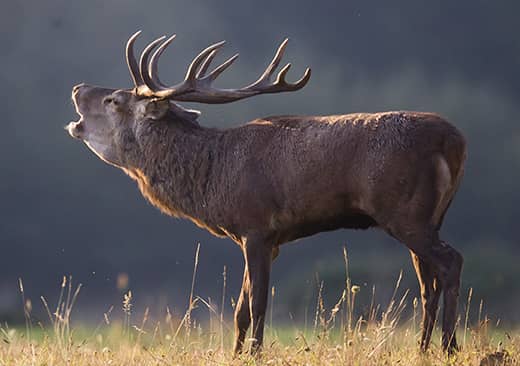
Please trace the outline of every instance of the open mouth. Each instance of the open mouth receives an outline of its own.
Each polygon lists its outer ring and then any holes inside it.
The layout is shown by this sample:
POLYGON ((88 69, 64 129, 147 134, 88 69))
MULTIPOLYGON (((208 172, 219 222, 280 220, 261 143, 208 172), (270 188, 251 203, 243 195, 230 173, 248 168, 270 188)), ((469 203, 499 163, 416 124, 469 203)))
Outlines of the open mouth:
POLYGON ((79 115, 79 119, 76 121, 72 121, 70 122, 64 127, 69 133, 73 138, 80 139, 82 138, 83 126, 82 121, 83 123, 83 116, 81 112, 80 111, 79 105, 77 100, 78 90, 79 89, 74 89, 72 94, 72 98, 71 98, 77 114, 79 115))
POLYGON ((64 128, 67 130, 71 137, 78 139, 82 139, 83 126, 82 122, 82 118, 81 118, 77 121, 72 121, 67 124, 64 128))
POLYGON ((84 129, 83 120, 83 116, 78 112, 79 116, 80 116, 79 120, 70 122, 64 127, 66 131, 67 130, 71 137, 78 139, 82 139, 82 137, 84 129))

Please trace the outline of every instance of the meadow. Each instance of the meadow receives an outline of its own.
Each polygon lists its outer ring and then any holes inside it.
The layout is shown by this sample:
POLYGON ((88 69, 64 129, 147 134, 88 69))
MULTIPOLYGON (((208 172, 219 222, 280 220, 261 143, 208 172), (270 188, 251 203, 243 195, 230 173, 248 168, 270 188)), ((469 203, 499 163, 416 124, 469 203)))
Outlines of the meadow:
POLYGON ((348 273, 348 260, 346 250, 344 254, 346 272, 345 287, 332 308, 325 307, 320 286, 313 314, 304 323, 296 322, 280 325, 273 321, 273 308, 276 292, 272 289, 266 324, 266 337, 261 355, 254 357, 246 353, 234 357, 232 353, 233 326, 231 317, 224 314, 223 309, 226 301, 225 274, 221 300, 217 303, 194 295, 194 290, 198 261, 198 250, 192 279, 192 289, 186 310, 181 317, 166 308, 162 315, 153 316, 147 308, 140 312, 133 307, 134 298, 131 290, 125 293, 120 304, 122 316, 115 316, 114 306, 101 315, 97 326, 73 323, 74 307, 81 292, 81 284, 74 286, 72 277, 63 277, 59 297, 51 302, 42 296, 39 301, 47 316, 47 320, 37 320, 32 314, 34 304, 27 298, 21 278, 19 284, 25 319, 25 326, 10 327, 7 323, 1 326, 0 365, 210 365, 483 365, 520 365, 520 332, 490 319, 482 311, 482 302, 472 305, 472 291, 461 301, 457 335, 461 350, 452 356, 447 356, 440 347, 440 330, 437 325, 429 351, 425 353, 419 351, 421 311, 418 298, 409 299, 409 291, 400 288, 401 276, 399 276, 392 295, 387 304, 377 305, 372 301, 367 311, 358 316, 356 300, 360 287, 351 283, 348 273), (478 317, 470 320, 470 307, 478 307, 478 317))

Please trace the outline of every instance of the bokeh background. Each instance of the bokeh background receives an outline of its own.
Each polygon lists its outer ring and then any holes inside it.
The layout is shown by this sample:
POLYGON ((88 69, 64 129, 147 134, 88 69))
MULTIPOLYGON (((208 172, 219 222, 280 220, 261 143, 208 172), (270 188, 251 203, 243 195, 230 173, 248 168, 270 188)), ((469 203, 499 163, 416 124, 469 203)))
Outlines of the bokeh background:
MULTIPOLYGON (((217 239, 188 222, 168 218, 144 201, 133 182, 120 171, 99 161, 86 147, 68 137, 62 126, 77 118, 70 100, 71 87, 79 82, 125 88, 132 84, 124 61, 124 44, 131 33, 143 29, 139 47, 160 35, 178 33, 178 37, 161 60, 161 79, 177 83, 194 55, 209 44, 224 39, 229 42, 223 52, 227 57, 240 50, 240 59, 218 81, 220 87, 237 87, 253 81, 269 62, 277 45, 287 35, 291 40, 284 60, 294 63, 288 79, 299 77, 307 65, 314 69, 310 83, 300 92, 253 98, 227 105, 190 105, 202 111, 201 124, 225 128, 270 114, 335 114, 404 109, 438 112, 462 130, 468 140, 469 156, 463 184, 445 220, 442 236, 466 256, 461 299, 472 286, 474 302, 483 300, 485 312, 494 319, 520 322, 520 254, 518 237, 520 162, 520 3, 516 1, 467 0, 451 1, 402 0, 397 2, 368 0, 330 1, 242 1, 156 0, 150 1, 108 0, 76 1, 54 0, 3 1, 0 5, 0 96, 1 110, 0 155, 0 320, 17 320, 22 312, 17 278, 22 278, 36 313, 43 310, 38 297, 43 294, 52 303, 58 293, 62 275, 72 275, 75 282, 84 284, 76 308, 76 318, 97 319, 112 303, 119 312, 123 291, 133 290, 136 312, 148 306, 158 315, 169 305, 178 315, 187 306, 196 244, 202 243, 194 294, 219 300, 223 284, 222 268, 227 267, 226 312, 231 312, 230 297, 237 298, 243 264, 239 249, 229 240, 217 239)), ((273 269, 272 283, 276 288, 274 316, 280 319, 301 319, 313 309, 318 285, 323 280, 326 305, 331 306, 344 287, 343 245, 349 250, 352 282, 361 286, 361 304, 366 303, 375 284, 379 302, 386 302, 401 269, 403 274, 402 288, 410 288, 414 297, 419 293, 407 249, 377 230, 363 232, 343 231, 321 234, 283 247, 273 269)))

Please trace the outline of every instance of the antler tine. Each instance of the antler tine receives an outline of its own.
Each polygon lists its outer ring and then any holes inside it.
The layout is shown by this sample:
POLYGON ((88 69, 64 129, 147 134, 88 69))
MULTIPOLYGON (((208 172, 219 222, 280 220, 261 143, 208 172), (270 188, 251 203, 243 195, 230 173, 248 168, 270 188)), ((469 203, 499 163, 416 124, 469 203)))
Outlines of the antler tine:
MULTIPOLYGON (((273 87, 277 86, 281 89, 285 91, 294 91, 302 88, 306 85, 310 78, 311 74, 311 68, 306 68, 303 76, 299 80, 294 83, 290 83, 285 80, 286 75, 292 64, 288 63, 281 69, 277 76, 277 80, 273 83, 273 87)), ((272 89, 275 90, 275 88, 272 89)))
POLYGON ((155 52, 151 56, 148 68, 148 73, 154 84, 162 88, 167 88, 167 86, 163 84, 160 80, 158 76, 158 62, 160 57, 165 50, 169 45, 177 36, 174 34, 160 45, 155 52))
POLYGON ((201 78, 204 77, 211 63, 215 56, 218 51, 218 48, 217 50, 213 50, 205 59, 200 68, 196 76, 197 78, 201 78))
POLYGON ((159 86, 154 83, 148 72, 148 59, 150 54, 158 45, 160 43, 167 37, 161 36, 147 45, 147 46, 143 51, 141 55, 139 63, 139 67, 140 75, 145 85, 152 91, 158 90, 159 86))
POLYGON ((287 84, 285 78, 286 75, 292 65, 290 64, 292 63, 287 63, 279 72, 275 81, 275 84, 287 84))
POLYGON ((308 67, 307 67, 302 78, 301 78, 294 83, 292 84, 294 89, 292 90, 298 90, 302 88, 307 84, 310 79, 312 73, 310 68, 308 67))
POLYGON ((133 49, 134 43, 137 37, 141 34, 141 29, 131 36, 127 42, 126 47, 126 59, 129 70, 133 81, 136 88, 144 84, 144 83, 140 75, 139 70, 138 64, 135 58, 133 49))
POLYGON ((238 53, 228 59, 217 67, 209 74, 203 79, 207 80, 211 83, 213 81, 224 71, 239 57, 238 53))
POLYGON ((225 41, 221 41, 208 47, 199 53, 193 60, 189 67, 185 78, 185 82, 194 82, 196 78, 197 71, 202 62, 211 55, 214 50, 217 51, 225 44, 225 41))
POLYGON ((287 46, 289 39, 285 38, 278 48, 276 53, 271 62, 267 67, 264 72, 259 79, 249 86, 248 88, 254 88, 263 84, 268 83, 269 79, 274 71, 278 66, 284 54, 286 46, 287 46))

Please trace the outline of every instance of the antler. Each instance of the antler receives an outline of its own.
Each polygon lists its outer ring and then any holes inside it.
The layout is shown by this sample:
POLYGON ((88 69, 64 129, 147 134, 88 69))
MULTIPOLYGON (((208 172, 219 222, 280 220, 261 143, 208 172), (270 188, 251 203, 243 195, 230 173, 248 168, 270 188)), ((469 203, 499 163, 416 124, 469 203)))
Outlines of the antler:
POLYGON ((260 94, 275 93, 298 90, 304 87, 310 79, 311 71, 308 67, 302 78, 294 83, 286 82, 285 77, 291 65, 289 62, 279 72, 275 81, 271 83, 271 77, 279 65, 289 39, 284 40, 279 47, 273 59, 259 79, 248 86, 238 89, 219 89, 212 86, 215 79, 237 59, 238 53, 231 57, 208 73, 207 72, 212 61, 216 54, 224 45, 225 41, 218 42, 201 51, 193 60, 188 68, 184 81, 176 85, 169 87, 165 86, 158 78, 158 60, 166 48, 174 40, 175 34, 164 42, 165 36, 161 37, 148 44, 142 53, 138 64, 133 54, 133 45, 140 31, 132 35, 127 43, 126 52, 127 63, 138 94, 146 96, 153 96, 181 101, 208 103, 214 104, 231 102, 260 94), (163 43, 155 51, 149 60, 150 54, 162 41, 163 43))

